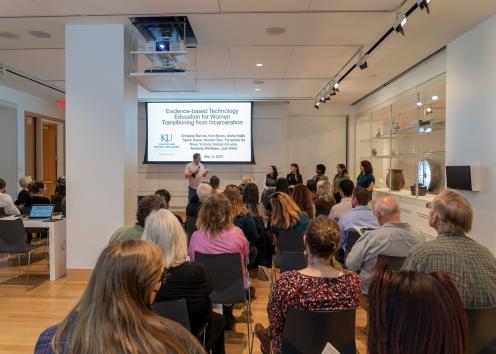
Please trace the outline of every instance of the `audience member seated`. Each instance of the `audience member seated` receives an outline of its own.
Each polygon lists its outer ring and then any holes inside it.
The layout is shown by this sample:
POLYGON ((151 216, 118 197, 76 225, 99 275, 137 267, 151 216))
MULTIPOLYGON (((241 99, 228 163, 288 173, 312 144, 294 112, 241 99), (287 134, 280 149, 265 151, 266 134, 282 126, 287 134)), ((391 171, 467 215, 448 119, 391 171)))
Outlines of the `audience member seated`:
POLYGON ((309 218, 314 218, 314 206, 310 192, 306 186, 302 184, 298 184, 294 186, 292 194, 292 198, 293 200, 303 212, 305 212, 309 218))
MULTIPOLYGON (((159 189, 155 191, 154 195, 158 195, 158 196, 162 197, 166 205, 164 209, 166 209, 168 210, 170 206, 171 196, 170 192, 168 190, 164 189, 159 189)), ((174 214, 182 226, 184 223, 182 218, 180 215, 174 214)))
POLYGON ((275 237, 274 242, 274 246, 276 243, 276 239, 281 231, 305 232, 310 221, 308 215, 299 208, 287 193, 276 192, 271 199, 271 208, 272 212, 271 219, 271 230, 275 237))
POLYGON ((0 207, 2 207, 7 215, 12 215, 16 216, 20 215, 20 211, 19 210, 14 203, 11 196, 10 195, 6 193, 6 183, 1 177, 0 180, 0 207))
POLYGON ((303 179, 301 174, 299 168, 298 164, 294 163, 293 162, 290 166, 290 172, 287 176, 288 184, 290 188, 294 188, 297 184, 301 184, 303 183, 303 179))
POLYGON ((367 207, 370 200, 371 193, 365 187, 355 187, 352 198, 352 206, 353 208, 351 212, 346 214, 339 219, 339 224, 341 235, 340 240, 340 244, 343 250, 347 250, 346 245, 347 240, 345 231, 353 229, 359 230, 360 229, 377 229, 379 226, 376 218, 372 210, 367 207))
POLYGON ((395 272, 387 270, 379 270, 376 277, 371 281, 369 295, 370 301, 368 333, 368 354, 390 354, 394 353, 409 354, 465 354, 467 347, 467 320, 461 299, 449 276, 443 273, 437 273, 425 274, 413 272, 395 272))
POLYGON ((22 189, 18 194, 16 202, 15 200, 15 205, 20 209, 22 209, 27 201, 29 200, 30 196, 28 189, 28 186, 31 181, 31 177, 24 176, 19 178, 19 185, 22 189))
POLYGON ((249 255, 249 264, 254 264, 257 253, 256 245, 258 240, 257 226, 254 219, 243 204, 241 192, 238 186, 232 185, 227 185, 224 191, 224 194, 231 204, 231 207, 234 225, 240 228, 248 241, 250 246, 249 255))
POLYGON ((282 340, 281 339, 288 308, 295 308, 300 310, 319 311, 336 311, 354 309, 358 306, 360 293, 360 278, 356 273, 340 271, 331 265, 332 258, 339 246, 339 230, 335 221, 321 217, 311 221, 304 239, 308 260, 308 267, 298 271, 290 271, 282 273, 276 282, 267 308, 269 317, 270 327, 266 329, 260 324, 255 324, 255 334, 261 341, 261 348, 263 353, 269 353, 272 338, 272 349, 275 354, 281 353, 282 340))
POLYGON ((311 179, 307 181, 306 185, 310 192, 312 197, 312 200, 315 204, 315 202, 318 198, 317 187, 317 182, 312 179, 311 179))
MULTIPOLYGON (((233 224, 232 209, 229 200, 223 194, 219 195, 215 194, 205 200, 198 216, 197 224, 198 230, 192 234, 189 246, 189 256, 191 261, 195 261, 196 252, 207 254, 239 253, 241 258, 243 276, 245 289, 250 288, 249 277, 245 264, 249 251, 248 242, 241 229, 233 224)), ((235 320, 232 311, 232 306, 224 306, 224 310, 225 328, 229 330, 233 328, 235 320)))
POLYGON ((341 201, 337 204, 332 207, 330 212, 329 217, 337 222, 344 215, 352 211, 353 207, 352 206, 352 196, 354 188, 354 184, 350 179, 345 179, 340 182, 339 189, 339 193, 341 197, 341 201))
POLYGON ((328 217, 330 210, 336 203, 332 191, 332 185, 327 181, 318 181, 317 184, 317 191, 318 199, 313 203, 319 204, 321 209, 329 210, 325 216, 328 217))
POLYGON ((277 179, 276 184, 275 192, 282 192, 287 194, 290 195, 290 193, 288 181, 286 178, 282 178, 282 177, 277 179))
POLYGON ((400 257, 406 257, 411 248, 427 240, 425 235, 419 230, 411 226, 407 223, 402 223, 400 215, 400 206, 396 199, 392 197, 384 197, 377 201, 375 207, 375 214, 380 227, 368 233, 366 237, 360 237, 346 258, 346 265, 349 270, 359 272, 362 283, 362 293, 361 304, 363 308, 367 310, 367 300, 368 288, 373 275, 374 268, 380 255, 400 257))
POLYGON ((248 211, 252 216, 254 218, 261 217, 263 221, 263 225, 265 226, 267 222, 267 218, 266 211, 264 207, 260 202, 259 190, 255 182, 247 185, 244 189, 242 199, 244 204, 248 211))
POLYGON ((44 194, 46 191, 46 186, 44 182, 42 181, 31 181, 28 186, 28 190, 30 194, 30 197, 25 204, 25 207, 31 207, 32 205, 41 204, 51 204, 51 200, 44 196, 44 194))
POLYGON ((139 204, 136 216, 137 221, 134 226, 124 226, 118 229, 110 238, 110 242, 132 240, 138 240, 142 238, 142 236, 146 219, 151 212, 154 211, 165 208, 166 205, 162 197, 156 195, 144 197, 139 204))
POLYGON ((251 183, 255 183, 255 181, 253 177, 249 176, 244 176, 241 181, 241 182, 239 186, 240 190, 243 191, 245 186, 251 183))
POLYGON ((209 295, 213 290, 206 269, 201 265, 189 262, 188 257, 187 237, 182 226, 170 211, 162 209, 151 213, 146 220, 143 238, 158 245, 161 250, 165 264, 164 270, 167 274, 167 280, 157 293, 155 302, 162 302, 185 299, 187 303, 189 319, 192 333, 196 334, 199 340, 203 340, 200 332, 208 323, 206 349, 218 354, 224 354, 224 324, 222 315, 213 312, 209 295))
POLYGON ((344 180, 350 180, 350 178, 348 172, 346 168, 346 165, 341 163, 336 166, 336 170, 337 172, 333 179, 332 188, 333 195, 337 203, 341 202, 340 187, 340 183, 344 180))
POLYGON ((223 192, 221 188, 220 187, 220 178, 217 176, 212 176, 209 181, 212 188, 212 193, 215 193, 220 194, 223 192))
POLYGON ((325 175, 326 169, 325 165, 321 164, 318 164, 316 167, 316 175, 315 175, 311 178, 317 183, 320 181, 325 181, 329 182, 329 179, 327 175, 325 175))
POLYGON ((55 190, 55 194, 51 196, 51 203, 54 204, 54 212, 64 212, 65 214, 65 209, 66 187, 66 181, 65 177, 62 176, 57 179, 57 182, 55 190))
POLYGON ((50 327, 41 334, 35 346, 34 354, 103 353, 142 353, 146 354, 167 353, 205 353, 200 343, 181 325, 153 313, 151 307, 157 292, 165 281, 163 276, 164 262, 159 248, 150 242, 136 240, 132 241, 112 243, 105 248, 98 259, 86 289, 78 303, 60 324, 50 327))
POLYGON ((402 269, 426 273, 441 271, 452 275, 465 307, 470 308, 496 307, 496 257, 485 247, 467 235, 472 226, 473 214, 472 206, 464 197, 452 190, 446 189, 437 196, 432 203, 432 208, 429 218, 429 225, 437 231, 438 237, 434 240, 419 245, 412 249, 404 263, 402 269))
POLYGON ((211 186, 207 183, 201 183, 197 188, 197 189, 188 203, 186 209, 186 223, 185 225, 188 238, 197 230, 196 225, 198 214, 203 202, 212 195, 212 190, 211 186))

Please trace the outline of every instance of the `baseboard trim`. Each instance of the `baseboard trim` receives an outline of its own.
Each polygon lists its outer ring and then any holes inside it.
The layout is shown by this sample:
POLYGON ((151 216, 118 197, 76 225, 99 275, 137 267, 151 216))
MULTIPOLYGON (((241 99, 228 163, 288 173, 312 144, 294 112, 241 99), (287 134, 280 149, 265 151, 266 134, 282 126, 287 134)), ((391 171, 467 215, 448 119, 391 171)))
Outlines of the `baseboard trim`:
POLYGON ((66 272, 66 279, 69 281, 88 281, 90 278, 93 271, 93 269, 67 269, 66 272))

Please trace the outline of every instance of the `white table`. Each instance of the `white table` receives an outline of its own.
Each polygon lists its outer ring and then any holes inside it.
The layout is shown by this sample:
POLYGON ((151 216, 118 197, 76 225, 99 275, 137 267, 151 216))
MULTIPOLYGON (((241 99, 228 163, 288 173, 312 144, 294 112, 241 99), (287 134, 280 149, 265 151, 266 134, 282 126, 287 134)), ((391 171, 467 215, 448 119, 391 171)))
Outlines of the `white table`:
MULTIPOLYGON (((55 280, 65 275, 66 273, 66 223, 65 219, 55 220, 47 222, 42 220, 24 219, 23 222, 25 228, 48 228, 48 247, 50 276, 50 280, 55 280)), ((0 219, 1 220, 12 220, 12 217, 8 217, 0 219)))

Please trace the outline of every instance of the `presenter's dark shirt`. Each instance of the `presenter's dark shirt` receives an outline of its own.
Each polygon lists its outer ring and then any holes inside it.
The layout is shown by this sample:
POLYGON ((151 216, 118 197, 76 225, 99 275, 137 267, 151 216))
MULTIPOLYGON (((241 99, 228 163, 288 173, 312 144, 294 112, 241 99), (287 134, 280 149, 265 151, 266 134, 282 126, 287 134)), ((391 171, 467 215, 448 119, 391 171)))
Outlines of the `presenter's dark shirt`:
POLYGON ((277 177, 273 177, 269 174, 266 175, 266 179, 265 186, 268 187, 276 187, 277 177))
POLYGON ((29 192, 23 189, 19 192, 16 202, 15 200, 15 205, 17 206, 21 205, 25 205, 28 200, 30 199, 30 195, 29 192))
POLYGON ((303 182, 303 180, 302 175, 298 175, 293 173, 289 173, 287 176, 288 184, 289 186, 293 186, 297 184, 302 184, 303 182))
POLYGON ((26 202, 25 206, 27 207, 31 207, 32 205, 43 204, 51 204, 50 199, 46 198, 48 197, 38 196, 32 196, 34 197, 30 197, 30 199, 26 202))
POLYGON ((250 243, 254 243, 256 242, 258 238, 257 227, 256 223, 254 219, 250 213, 248 213, 241 216, 239 216, 234 220, 234 224, 240 228, 243 232, 245 236, 250 243))
POLYGON ((201 330, 203 326, 211 317, 212 306, 209 295, 212 291, 212 287, 206 270, 202 265, 194 263, 186 262, 178 266, 168 269, 169 276, 164 286, 162 286, 157 294, 155 302, 162 302, 185 299, 187 303, 189 319, 191 327, 192 333, 196 334, 201 330))
POLYGON ((375 183, 375 178, 372 173, 368 173, 370 174, 359 174, 357 178, 357 186, 362 186, 360 187, 368 188, 371 183, 375 183))

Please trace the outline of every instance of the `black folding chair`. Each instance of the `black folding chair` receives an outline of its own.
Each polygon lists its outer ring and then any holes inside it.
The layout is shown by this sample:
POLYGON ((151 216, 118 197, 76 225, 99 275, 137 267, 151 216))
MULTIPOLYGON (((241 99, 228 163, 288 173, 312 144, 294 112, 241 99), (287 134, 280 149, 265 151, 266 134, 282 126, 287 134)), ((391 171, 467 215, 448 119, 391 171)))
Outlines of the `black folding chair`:
POLYGON ((401 268, 403 264, 406 257, 402 257, 383 255, 379 255, 377 261, 376 265, 387 266, 390 270, 395 271, 399 271, 401 268))
POLYGON ((156 302, 152 304, 152 308, 155 313, 163 317, 165 317, 176 322, 180 324, 188 330, 191 330, 188 313, 187 304, 185 299, 181 299, 177 300, 160 302, 156 302))
POLYGON ((303 239, 303 233, 299 232, 287 231, 281 231, 277 238, 277 248, 280 252, 284 251, 297 252, 303 252, 305 249, 303 239))
POLYGON ((327 343, 331 344, 342 354, 356 354, 355 333, 355 309, 351 310, 333 311, 306 311, 290 308, 287 313, 282 338, 282 354, 311 354, 322 353, 327 343))
POLYGON ((283 272, 294 270, 299 270, 307 267, 307 256, 302 252, 296 252, 284 251, 280 253, 280 271, 283 272))
POLYGON ((354 245, 361 236, 361 234, 356 230, 354 229, 344 230, 346 237, 345 251, 344 258, 345 262, 347 257, 347 256, 351 251, 354 245))
POLYGON ((251 319, 251 300, 249 291, 245 292, 243 272, 241 258, 241 254, 237 253, 209 254, 204 254, 196 252, 195 257, 195 261, 206 268, 211 281, 213 290, 210 295, 211 303, 222 304, 230 304, 243 303, 247 308, 248 349, 250 354, 252 353, 253 345, 253 333, 251 319))
POLYGON ((26 254, 28 258, 26 273, 26 285, 29 281, 29 271, 31 260, 31 252, 33 251, 34 247, 27 243, 27 234, 22 221, 19 217, 18 219, 12 220, 0 220, 0 253, 16 254, 18 259, 18 276, 20 276, 20 255, 26 254))
POLYGON ((496 354, 496 307, 491 307, 489 308, 466 308, 465 310, 467 315, 468 327, 468 354, 496 354))

